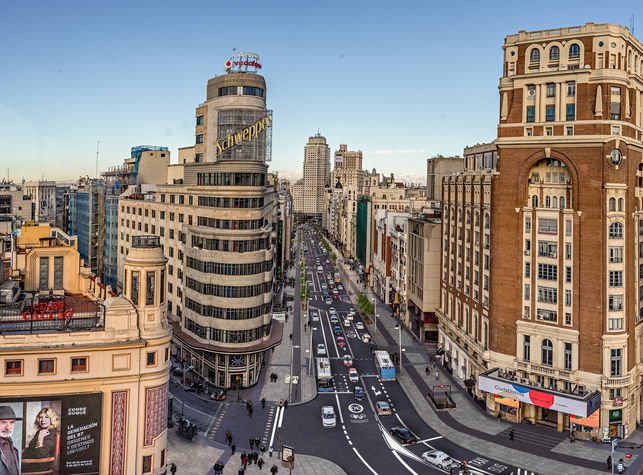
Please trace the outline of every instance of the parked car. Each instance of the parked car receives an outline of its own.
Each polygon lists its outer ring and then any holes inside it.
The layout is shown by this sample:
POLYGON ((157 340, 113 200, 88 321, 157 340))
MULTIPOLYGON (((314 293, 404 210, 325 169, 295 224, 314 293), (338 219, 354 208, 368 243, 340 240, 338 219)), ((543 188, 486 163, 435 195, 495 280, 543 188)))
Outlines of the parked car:
POLYGON ((321 343, 317 345, 317 354, 320 355, 327 355, 327 353, 325 345, 322 343, 321 343))
POLYGON ((389 430, 391 434, 400 440, 404 444, 411 444, 417 442, 417 438, 412 434, 408 428, 404 427, 394 427, 389 430))
POLYGON ((349 376, 349 381, 353 383, 357 383, 359 381, 359 377, 358 372, 356 368, 350 368, 349 371, 348 378, 349 376))
POLYGON ((377 414, 382 416, 385 415, 391 415, 392 412, 389 403, 385 401, 377 401, 376 404, 376 410, 377 414))
POLYGON ((447 470, 458 465, 449 455, 442 451, 438 450, 433 450, 422 453, 422 458, 429 463, 438 467, 443 470, 447 470))
POLYGON ((324 428, 331 428, 336 426, 336 418, 335 411, 333 406, 323 406, 321 412, 322 424, 324 428))
POLYGON ((365 394, 363 388, 360 386, 355 386, 354 391, 354 398, 356 401, 360 401, 364 400, 365 396, 365 394))
POLYGON ((344 355, 343 360, 343 365, 346 367, 351 367, 353 363, 353 360, 351 356, 349 355, 344 355))

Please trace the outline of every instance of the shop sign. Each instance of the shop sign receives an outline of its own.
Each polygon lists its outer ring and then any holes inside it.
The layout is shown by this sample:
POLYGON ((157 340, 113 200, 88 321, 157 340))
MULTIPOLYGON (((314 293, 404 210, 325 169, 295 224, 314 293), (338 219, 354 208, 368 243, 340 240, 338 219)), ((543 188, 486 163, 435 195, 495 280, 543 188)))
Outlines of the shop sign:
POLYGON ((600 393, 595 394, 588 400, 572 398, 559 393, 547 392, 541 391, 510 382, 488 377, 489 376, 479 375, 478 386, 480 390, 496 395, 503 396, 521 402, 569 414, 585 417, 595 412, 601 405, 600 393))
POLYGON ((609 411, 609 422, 612 423, 621 423, 622 419, 622 409, 613 409, 609 411))
POLYGON ((510 398, 498 395, 494 395, 494 398, 497 403, 507 406, 517 408, 519 408, 520 403, 517 401, 510 398))
POLYGON ((599 428, 599 415, 600 411, 596 411, 590 416, 585 418, 576 416, 574 415, 570 415, 570 419, 573 424, 594 428, 599 428))
POLYGON ((38 320, 60 320, 71 319, 73 316, 73 310, 65 307, 65 301, 41 301, 41 302, 33 304, 31 309, 23 313, 22 316, 23 320, 27 321, 38 320))
POLYGON ((247 141, 250 141, 258 137, 260 133, 272 126, 272 117, 269 115, 257 121, 256 123, 249 126, 236 133, 227 135, 225 139, 217 140, 216 146, 217 150, 216 155, 219 156, 225 151, 235 146, 247 141))

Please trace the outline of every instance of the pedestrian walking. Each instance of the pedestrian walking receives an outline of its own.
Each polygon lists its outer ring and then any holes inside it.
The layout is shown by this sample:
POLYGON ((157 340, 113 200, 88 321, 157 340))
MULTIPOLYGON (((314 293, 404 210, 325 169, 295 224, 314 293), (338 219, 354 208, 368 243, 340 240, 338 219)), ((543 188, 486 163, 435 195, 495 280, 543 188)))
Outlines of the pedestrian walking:
POLYGON ((435 373, 435 380, 438 381, 440 376, 439 372, 437 370, 435 373))
POLYGON ((176 473, 177 469, 177 467, 175 463, 173 461, 170 466, 170 471, 172 475, 174 475, 176 473))
POLYGON ((570 443, 574 443, 575 441, 575 437, 573 429, 571 432, 570 430, 569 439, 570 443))
POLYGON ((502 415, 501 416, 501 412, 499 409, 497 416, 497 422, 500 423, 501 423, 502 415))
POLYGON ((252 436, 249 440, 250 449, 252 450, 254 446, 254 439, 252 436))
POLYGON ((291 342, 292 340, 292 334, 293 333, 289 334, 289 338, 291 342))
POLYGON ((288 400, 286 400, 288 399, 284 400, 284 410, 286 410, 288 406, 288 400))
POLYGON ((261 400, 262 409, 265 409, 266 404, 266 400, 267 399, 263 398, 261 400))
POLYGON ((428 377, 430 373, 430 369, 428 365, 425 369, 425 375, 428 377))
POLYGON ((261 471, 264 464, 264 462, 263 458, 259 458, 258 462, 257 463, 258 466, 261 471))
POLYGON ((268 450, 269 456, 270 457, 274 456, 273 455, 273 453, 274 449, 272 445, 271 445, 268 450))
POLYGON ((236 450, 236 446, 237 445, 233 444, 231 446, 231 455, 234 455, 236 450))
POLYGON ((260 442, 260 437, 256 436, 258 437, 255 437, 255 446, 257 450, 259 450, 260 442))
POLYGON ((239 475, 245 475, 245 467, 241 466, 239 469, 238 474, 239 475))
POLYGON ((254 407, 250 406, 248 411, 248 415, 251 419, 252 417, 253 412, 253 408, 254 407))
POLYGON ((304 327, 304 331, 307 332, 307 325, 305 322, 304 327))
POLYGON ((612 466, 612 462, 611 455, 609 455, 607 459, 607 469, 611 471, 612 466))
POLYGON ((233 437, 232 438, 232 434, 230 430, 226 430, 225 437, 226 440, 229 447, 231 445, 233 437))
POLYGON ((512 441, 514 440, 514 432, 513 427, 509 432, 509 440, 512 441))
POLYGON ((253 460, 254 464, 257 464, 259 457, 258 452, 254 451, 253 454, 253 460))
POLYGON ((278 469, 276 465, 273 465, 270 470, 270 473, 273 475, 275 475, 278 471, 278 469))
POLYGON ((242 460, 243 468, 246 470, 249 459, 248 455, 244 452, 242 455, 242 460))

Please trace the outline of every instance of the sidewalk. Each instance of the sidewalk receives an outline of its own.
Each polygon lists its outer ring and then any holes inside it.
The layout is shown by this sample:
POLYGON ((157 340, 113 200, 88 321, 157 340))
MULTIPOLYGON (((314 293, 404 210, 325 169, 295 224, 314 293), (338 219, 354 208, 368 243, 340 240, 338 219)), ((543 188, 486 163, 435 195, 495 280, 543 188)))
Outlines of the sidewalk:
MULTIPOLYGON (((605 473, 609 446, 580 440, 570 445, 566 434, 527 424, 513 424, 503 421, 499 423, 476 404, 464 389, 462 382, 457 380, 439 364, 426 375, 424 370, 429 364, 429 349, 404 328, 402 332, 403 369, 399 382, 424 422, 452 442, 484 456, 509 464, 535 471, 542 474, 592 474, 605 473), (439 373, 437 384, 450 384, 453 390, 452 397, 456 403, 456 408, 437 412, 426 396, 435 379, 436 369, 439 373), (509 441, 508 430, 514 428, 515 440, 509 441)), ((374 323, 367 325, 378 347, 393 353, 399 352, 399 331, 394 327, 399 321, 391 315, 390 308, 378 299, 369 287, 364 290, 356 281, 356 274, 351 273, 340 259, 338 264, 350 291, 352 301, 356 302, 358 294, 364 293, 377 299, 377 312, 380 316, 377 321, 377 333, 374 328, 374 323)), ((636 450, 627 450, 634 455, 627 463, 629 473, 638 473, 643 463, 636 450)), ((617 458, 624 457, 624 449, 618 449, 617 458)), ((335 254, 340 255, 337 249, 333 246, 335 254)))

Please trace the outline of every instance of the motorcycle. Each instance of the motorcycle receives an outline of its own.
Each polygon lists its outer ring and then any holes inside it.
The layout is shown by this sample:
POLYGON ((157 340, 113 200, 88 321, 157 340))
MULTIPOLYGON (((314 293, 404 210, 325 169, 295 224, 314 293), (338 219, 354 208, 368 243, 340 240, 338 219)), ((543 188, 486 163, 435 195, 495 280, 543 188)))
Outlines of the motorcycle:
POLYGON ((211 394, 211 400, 218 401, 223 401, 227 399, 227 394, 225 390, 223 390, 219 392, 216 391, 211 394))

